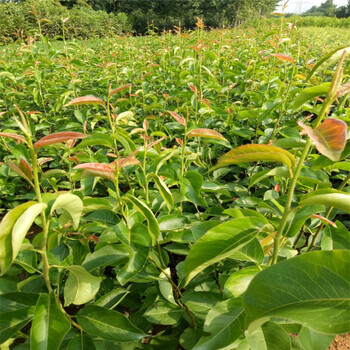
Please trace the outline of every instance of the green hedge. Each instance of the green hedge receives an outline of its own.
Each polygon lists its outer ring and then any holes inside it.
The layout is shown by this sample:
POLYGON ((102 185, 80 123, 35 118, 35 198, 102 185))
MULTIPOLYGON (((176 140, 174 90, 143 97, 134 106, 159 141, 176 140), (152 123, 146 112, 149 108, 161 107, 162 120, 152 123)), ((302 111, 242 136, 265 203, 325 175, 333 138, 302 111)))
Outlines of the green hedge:
POLYGON ((94 36, 102 36, 111 33, 120 34, 124 32, 131 32, 132 28, 126 13, 109 14, 103 11, 96 11, 86 5, 83 1, 69 10, 57 1, 51 0, 30 0, 19 4, 9 3, 0 3, 0 11, 1 15, 0 22, 0 42, 7 42, 21 38, 23 39, 29 36, 33 36, 41 32, 45 36, 52 38, 62 36, 63 32, 63 19, 69 18, 64 25, 66 38, 78 37, 87 38, 94 36))

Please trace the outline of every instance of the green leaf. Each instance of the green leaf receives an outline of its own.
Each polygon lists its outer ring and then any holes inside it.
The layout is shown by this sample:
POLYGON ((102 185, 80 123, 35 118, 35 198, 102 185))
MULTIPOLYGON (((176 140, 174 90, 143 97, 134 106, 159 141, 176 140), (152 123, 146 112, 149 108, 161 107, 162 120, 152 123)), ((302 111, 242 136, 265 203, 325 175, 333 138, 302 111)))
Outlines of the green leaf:
POLYGON ((306 350, 310 349, 315 350, 326 350, 328 347, 332 342, 334 338, 334 335, 330 335, 317 332, 312 329, 303 326, 300 331, 298 337, 299 340, 301 344, 304 348, 306 350))
POLYGON ((148 223, 148 231, 152 241, 152 244, 155 245, 160 234, 160 231, 158 223, 154 215, 150 209, 145 203, 133 196, 129 194, 127 194, 122 198, 124 201, 128 201, 131 202, 136 209, 144 216, 148 223))
POLYGON ((350 251, 342 250, 336 251, 319 251, 311 252, 283 261, 264 270, 254 277, 243 297, 243 302, 246 312, 248 329, 254 329, 273 317, 281 317, 301 324, 323 333, 330 334, 338 334, 350 332, 349 314, 350 308, 350 251))
POLYGON ((81 199, 76 195, 68 193, 66 193, 58 196, 51 208, 51 215, 55 210, 60 209, 64 210, 71 218, 72 220, 73 228, 76 229, 78 228, 83 208, 83 203, 81 199))
POLYGON ((79 334, 72 338, 67 347, 66 350, 96 350, 96 348, 95 344, 93 340, 89 335, 85 334, 79 334))
POLYGON ((202 337, 192 350, 216 350, 223 349, 229 346, 243 333, 245 317, 241 299, 230 298, 215 305, 209 312, 205 320, 204 329, 205 332, 210 333, 210 336, 202 337))
POLYGON ((19 217, 30 207, 37 202, 31 201, 20 205, 9 211, 3 218, 0 224, 0 275, 2 275, 8 270, 11 265, 13 261, 12 244, 12 230, 14 225, 19 217))
POLYGON ((343 46, 345 47, 338 48, 332 51, 325 56, 319 61, 316 63, 306 79, 307 80, 309 80, 313 75, 316 71, 324 70, 332 64, 338 61, 341 57, 344 51, 346 52, 346 55, 348 55, 350 51, 350 47, 349 47, 343 46))
POLYGON ((34 317, 30 335, 30 339, 31 349, 40 350, 58 350, 64 337, 71 327, 68 320, 62 312, 57 303, 55 294, 52 292, 49 294, 41 294, 36 305, 34 317))
POLYGON ((110 265, 114 265, 122 261, 128 257, 128 249, 124 246, 120 244, 116 245, 107 245, 99 249, 94 251, 93 253, 89 253, 85 258, 81 266, 88 271, 91 271, 104 266, 110 265))
POLYGON ((217 164, 211 169, 213 170, 222 167, 234 164, 245 163, 250 162, 261 161, 282 162, 290 168, 295 165, 295 159, 293 155, 289 152, 281 148, 274 146, 270 145, 254 144, 244 145, 231 150, 225 154, 219 159, 217 164))
POLYGON ((299 206, 304 206, 314 204, 318 204, 322 205, 336 208, 350 214, 350 194, 344 192, 331 189, 322 189, 313 191, 301 197, 300 201, 299 206))
POLYGON ((311 99, 315 97, 326 95, 330 89, 331 83, 327 82, 320 85, 307 88, 303 89, 296 97, 290 107, 291 109, 296 110, 300 108, 304 103, 311 99))
POLYGON ((284 232, 284 236, 288 237, 292 237, 298 234, 300 231, 305 222, 311 215, 324 211, 324 206, 322 205, 318 205, 314 204, 316 205, 308 205, 306 206, 293 211, 288 215, 287 219, 287 223, 284 232))
POLYGON ((4 343, 14 335, 18 331, 22 328, 31 320, 33 316, 36 303, 38 298, 38 294, 18 292, 8 293, 0 295, 0 344, 4 343))
POLYGON ((28 231, 32 225, 37 216, 43 211, 47 208, 47 204, 43 203, 37 203, 30 206, 17 220, 12 229, 12 255, 13 253, 12 259, 15 259, 19 251, 23 241, 28 231))
MULTIPOLYGON (((337 227, 333 227, 329 225, 326 229, 325 234, 325 236, 329 236, 331 240, 331 244, 329 248, 329 249, 333 250, 340 249, 345 249, 350 250, 350 235, 348 229, 344 226, 345 225, 338 220, 335 223, 337 227)), ((327 250, 324 246, 324 242, 322 240, 322 250, 327 250)))
POLYGON ((266 322, 263 326, 256 329, 252 331, 248 331, 247 336, 248 343, 250 344, 251 349, 258 350, 292 350, 292 346, 290 338, 288 334, 282 327, 275 323, 271 322, 266 322))
POLYGON ((152 173, 148 175, 154 180, 159 191, 163 199, 166 203, 169 210, 170 210, 173 208, 174 204, 174 200, 172 195, 169 189, 164 182, 159 176, 154 173, 152 173))
POLYGON ((108 148, 113 149, 114 147, 114 142, 112 138, 109 135, 101 133, 98 133, 91 135, 83 139, 76 148, 77 150, 88 146, 96 146, 94 145, 104 146, 108 148))
POLYGON ((266 223, 259 218, 255 217, 249 217, 245 218, 238 218, 221 224, 206 232, 201 238, 196 241, 185 260, 184 269, 186 276, 186 284, 207 267, 228 257, 235 251, 240 249, 249 242, 255 238, 265 224, 266 223))
POLYGON ((184 311, 179 306, 168 303, 163 302, 159 302, 154 306, 149 307, 144 314, 149 322, 157 324, 166 325, 174 325, 179 322, 181 318, 184 311))
POLYGON ((254 276, 262 270, 255 266, 250 266, 245 268, 244 268, 233 273, 227 280, 224 286, 224 297, 227 298, 237 297, 244 293, 254 276))
POLYGON ((117 278, 120 284, 123 285, 127 283, 131 278, 141 271, 145 264, 146 264, 150 248, 152 244, 151 239, 148 234, 148 229, 142 224, 136 223, 131 229, 129 235, 130 239, 129 244, 127 247, 129 252, 129 260, 125 266, 118 271, 117 278))
POLYGON ((141 330, 137 328, 122 314, 118 312, 93 305, 87 305, 78 313, 77 318, 78 322, 85 332, 93 336, 96 336, 105 340, 119 342, 127 342, 136 341, 147 336, 141 330))
POLYGON ((65 306, 72 304, 79 305, 84 304, 91 300, 95 296, 98 291, 100 287, 100 278, 94 276, 89 273, 81 266, 75 265, 68 267, 69 275, 65 284, 64 292, 65 306))
POLYGON ((258 264, 262 264, 262 263, 264 259, 264 252, 258 238, 254 238, 254 239, 245 245, 244 247, 230 255, 230 258, 233 259, 244 261, 252 262, 258 264))
POLYGON ((99 299, 94 303, 94 305, 106 308, 112 309, 115 304, 119 302, 129 293, 130 293, 127 289, 118 287, 120 288, 116 288, 105 294, 99 299))
POLYGON ((171 272, 170 268, 166 268, 168 269, 165 269, 165 273, 161 272, 159 278, 158 284, 160 293, 168 302, 172 304, 177 305, 174 298, 172 286, 167 277, 168 276, 171 276, 171 272), (165 275, 166 272, 167 276, 165 275))
POLYGON ((182 294, 181 300, 190 310, 195 316, 201 319, 205 320, 209 311, 212 310, 215 305, 222 300, 221 294, 212 292, 202 291, 189 290, 182 294))

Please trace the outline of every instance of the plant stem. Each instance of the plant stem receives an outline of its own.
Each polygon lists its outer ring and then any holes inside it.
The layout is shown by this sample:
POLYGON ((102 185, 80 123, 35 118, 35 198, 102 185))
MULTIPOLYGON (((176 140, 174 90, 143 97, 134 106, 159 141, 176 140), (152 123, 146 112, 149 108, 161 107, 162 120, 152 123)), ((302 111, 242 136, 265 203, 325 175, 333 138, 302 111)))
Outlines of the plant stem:
MULTIPOLYGON (((304 162, 308 154, 312 142, 309 137, 300 157, 297 167, 293 175, 288 192, 283 214, 278 230, 275 237, 274 244, 273 254, 272 256, 271 265, 276 264, 277 262, 279 250, 280 250, 281 240, 283 236, 283 232, 287 222, 288 217, 291 211, 291 205, 293 197, 296 184, 301 170, 304 162)), ((314 129, 319 125, 326 114, 330 105, 332 101, 330 99, 326 99, 323 105, 320 113, 314 124, 314 129)))

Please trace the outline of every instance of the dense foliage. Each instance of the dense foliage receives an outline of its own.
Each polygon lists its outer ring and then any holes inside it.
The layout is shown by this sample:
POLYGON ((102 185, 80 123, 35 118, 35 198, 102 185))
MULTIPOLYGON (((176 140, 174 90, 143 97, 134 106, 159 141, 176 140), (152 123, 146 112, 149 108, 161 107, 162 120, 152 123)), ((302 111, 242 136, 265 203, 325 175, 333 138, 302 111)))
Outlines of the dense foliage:
POLYGON ((67 37, 79 36, 84 38, 96 35, 99 36, 108 34, 125 32, 144 33, 150 30, 161 31, 171 29, 176 25, 188 29, 195 27, 196 17, 202 18, 208 26, 213 27, 233 26, 253 18, 258 18, 269 14, 274 10, 277 0, 257 0, 251 1, 243 0, 199 0, 184 0, 162 1, 155 0, 109 1, 84 1, 30 0, 14 2, 0 1, 0 42, 4 37, 11 38, 18 35, 27 36, 37 30, 37 20, 32 8, 34 7, 39 19, 46 19, 41 23, 43 35, 49 35, 51 38, 62 34, 63 25, 62 19, 70 17, 70 21, 66 25, 66 33, 67 37))
POLYGON ((349 332, 350 251, 349 216, 350 145, 347 130, 350 120, 349 49, 335 47, 339 40, 347 44, 349 32, 308 29, 304 34, 282 20, 280 26, 204 32, 201 20, 195 32, 127 38, 113 35, 103 40, 51 42, 39 33, 38 40, 0 47, 0 195, 2 220, 0 226, 0 342, 16 350, 37 349, 99 349, 208 349, 325 350, 336 334, 349 332))

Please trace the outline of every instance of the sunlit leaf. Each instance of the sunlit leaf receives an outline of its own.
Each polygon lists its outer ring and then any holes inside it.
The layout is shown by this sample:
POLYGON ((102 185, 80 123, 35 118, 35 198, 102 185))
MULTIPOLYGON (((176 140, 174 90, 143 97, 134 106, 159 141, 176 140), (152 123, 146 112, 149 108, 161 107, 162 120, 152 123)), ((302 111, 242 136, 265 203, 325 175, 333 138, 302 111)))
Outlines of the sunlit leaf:
POLYGON ((273 54, 271 55, 277 58, 282 61, 291 62, 289 63, 294 63, 294 59, 291 57, 287 55, 283 54, 282 54, 276 53, 278 54, 273 54))
POLYGON ((136 327, 122 314, 116 311, 107 309, 93 305, 87 305, 81 310, 77 316, 77 320, 85 332, 93 336, 96 336, 105 340, 119 342, 129 342, 141 339, 147 336, 146 334, 136 327))
POLYGON ((52 134, 51 134, 44 137, 39 140, 35 143, 34 142, 34 147, 38 149, 45 146, 63 142, 66 141, 76 139, 81 139, 87 137, 88 135, 78 132, 60 132, 52 134))
POLYGON ((338 250, 336 251, 317 251, 306 253, 290 259, 282 261, 262 271, 255 276, 243 296, 243 302, 246 312, 248 329, 252 330, 258 327, 273 317, 283 318, 304 325, 322 333, 331 334, 338 334, 350 332, 349 314, 350 302, 349 292, 350 288, 350 250, 338 250))
POLYGON ((172 111, 167 111, 175 120, 184 126, 186 126, 187 123, 186 122, 185 118, 172 111))
POLYGON ((260 161, 264 161, 281 162, 285 164, 290 168, 295 165, 295 159, 293 155, 289 152, 281 148, 275 146, 269 145, 253 144, 248 145, 244 145, 236 148, 230 151, 225 154, 219 159, 217 164, 212 168, 212 170, 229 165, 249 162, 260 161))
POLYGON ((52 292, 49 294, 41 294, 36 305, 30 337, 31 348, 41 350, 58 350, 65 335, 71 327, 70 323, 59 307, 57 303, 55 294, 52 292))
POLYGON ((341 154, 344 149, 346 144, 347 134, 347 124, 341 120, 332 118, 328 118, 320 125, 315 129, 305 125, 299 121, 298 123, 306 132, 315 144, 318 151, 322 154, 326 156, 333 161, 337 161, 341 159, 341 154))
POLYGON ((73 265, 68 267, 69 273, 68 277, 65 284, 64 291, 65 306, 72 304, 79 305, 84 304, 91 300, 97 293, 100 287, 101 279, 88 273, 82 266, 73 265))
POLYGON ((83 105, 90 105, 88 104, 96 105, 100 105, 104 106, 105 104, 105 102, 99 98, 98 98, 94 96, 81 96, 83 97, 78 97, 72 100, 64 106, 66 107, 70 106, 83 105))
POLYGON ((128 84, 126 84, 110 91, 109 94, 109 96, 111 96, 115 94, 128 88, 131 88, 132 86, 132 84, 130 83, 128 84))
POLYGON ((74 169, 83 169, 87 172, 83 172, 83 174, 91 176, 98 176, 109 179, 109 180, 114 181, 115 177, 115 173, 111 166, 106 164, 100 163, 82 163, 74 167, 74 169))
POLYGON ((214 130, 201 128, 199 129, 194 129, 189 132, 187 136, 189 137, 187 138, 195 137, 199 137, 216 139, 219 140, 226 141, 228 142, 224 136, 218 132, 214 130))
POLYGON ((311 87, 303 89, 296 97, 290 107, 294 110, 295 110, 299 109, 302 105, 311 99, 315 97, 322 96, 326 96, 329 91, 331 84, 332 83, 327 82, 326 83, 322 83, 321 85, 311 87))
POLYGON ((238 250, 255 238, 265 224, 266 223, 259 218, 255 217, 248 217, 244 218, 238 218, 221 224, 208 231, 196 241, 185 260, 184 269, 186 276, 186 285, 199 273, 207 267, 224 259, 230 256, 234 251, 238 250))
POLYGON ((319 189, 321 190, 316 190, 309 193, 301 197, 299 205, 301 206, 305 206, 313 204, 320 204, 322 205, 336 208, 350 214, 350 194, 348 193, 331 189, 319 189))

